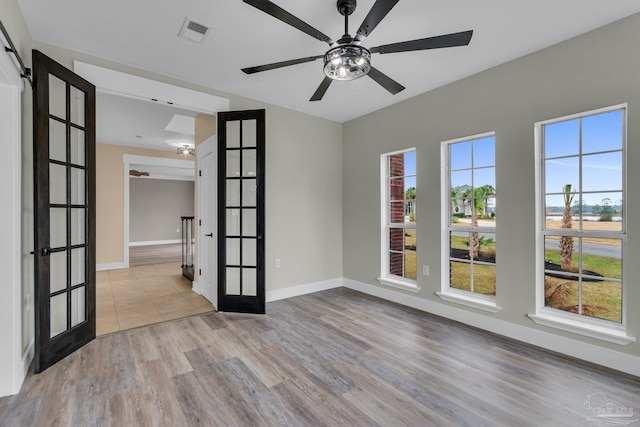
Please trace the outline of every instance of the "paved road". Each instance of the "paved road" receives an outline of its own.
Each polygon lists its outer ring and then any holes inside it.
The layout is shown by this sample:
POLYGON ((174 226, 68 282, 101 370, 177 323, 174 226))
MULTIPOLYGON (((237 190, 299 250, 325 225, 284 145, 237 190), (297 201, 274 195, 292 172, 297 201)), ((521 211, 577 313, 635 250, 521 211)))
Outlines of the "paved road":
MULTIPOLYGON (((621 254, 620 247, 611 245, 601 244, 587 243, 583 243, 582 246, 584 254, 603 256, 615 258, 620 258, 621 254)), ((549 239, 546 243, 546 249, 560 250, 559 240, 555 240, 549 239)), ((574 242, 574 250, 577 250, 578 246, 577 242, 574 242)))

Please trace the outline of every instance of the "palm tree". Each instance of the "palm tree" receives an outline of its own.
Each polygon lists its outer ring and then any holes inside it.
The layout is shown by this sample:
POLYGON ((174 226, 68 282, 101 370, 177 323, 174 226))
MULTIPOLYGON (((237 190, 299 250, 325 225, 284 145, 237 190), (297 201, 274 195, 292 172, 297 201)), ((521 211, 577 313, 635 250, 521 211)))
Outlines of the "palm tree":
MULTIPOLYGON (((572 271, 573 236, 560 236, 560 247, 561 269, 565 271, 572 271)), ((570 183, 563 186, 564 200, 564 206, 563 215, 561 223, 561 229, 572 229, 572 214, 571 205, 574 196, 571 192, 572 186, 570 183)))
MULTIPOLYGON (((493 186, 489 185, 484 185, 473 190, 473 202, 472 223, 474 228, 478 227, 478 216, 483 215, 481 216, 487 215, 488 209, 488 197, 495 195, 495 190, 493 186)), ((472 251, 473 259, 477 259, 479 255, 480 240, 478 232, 475 231, 471 233, 472 251)))

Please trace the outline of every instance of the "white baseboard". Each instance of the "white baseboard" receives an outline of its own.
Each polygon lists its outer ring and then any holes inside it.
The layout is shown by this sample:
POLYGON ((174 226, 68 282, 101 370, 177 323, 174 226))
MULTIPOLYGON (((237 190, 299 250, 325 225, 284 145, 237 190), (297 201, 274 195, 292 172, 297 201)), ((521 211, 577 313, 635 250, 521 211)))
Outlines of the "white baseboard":
POLYGON ((203 290, 201 285, 200 285, 198 281, 193 281, 192 284, 192 291, 200 295, 204 294, 203 293, 203 290))
POLYGON ((97 264, 96 267, 96 271, 112 270, 116 269, 120 269, 127 268, 127 267, 124 262, 118 262, 116 263, 111 263, 97 264))
POLYGON ((336 278, 328 280, 295 286, 282 289, 278 289, 266 292, 266 302, 271 302, 284 299, 307 294, 339 287, 343 285, 343 278, 336 278))
POLYGON ((640 357, 608 349, 562 336, 496 319, 489 316, 439 303, 378 286, 364 283, 344 278, 343 283, 345 287, 443 317, 543 348, 640 377, 640 357))
POLYGON ((129 242, 129 246, 131 247, 138 246, 148 246, 155 245, 170 244, 174 244, 181 243, 181 239, 173 239, 171 240, 163 240, 149 241, 129 242))
POLYGON ((36 339, 32 338, 29 344, 22 357, 22 371, 21 373, 23 381, 29 369, 34 356, 35 340, 36 339))

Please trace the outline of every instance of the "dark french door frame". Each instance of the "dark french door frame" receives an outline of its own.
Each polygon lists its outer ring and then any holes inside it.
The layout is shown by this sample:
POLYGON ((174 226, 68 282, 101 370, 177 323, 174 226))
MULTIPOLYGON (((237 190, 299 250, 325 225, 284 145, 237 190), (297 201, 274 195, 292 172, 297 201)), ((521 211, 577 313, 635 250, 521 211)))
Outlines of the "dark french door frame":
MULTIPOLYGON (((257 110, 219 112, 217 121, 218 149, 218 294, 218 310, 225 311, 264 314, 265 310, 265 141, 266 137, 265 124, 265 109, 257 110), (228 208, 242 210, 242 178, 233 178, 227 177, 227 151, 243 151, 242 142, 239 147, 228 147, 227 140, 227 122, 240 121, 240 141, 243 141, 243 127, 241 123, 246 120, 256 120, 256 206, 256 236, 243 236, 242 216, 240 220, 240 235, 232 238, 256 238, 256 295, 243 295, 241 275, 240 280, 240 290, 239 295, 227 294, 227 229, 226 212, 228 208), (227 206, 227 181, 232 179, 240 179, 240 206, 227 206)), ((243 259, 242 249, 240 252, 240 265, 231 267, 238 267, 242 275, 243 259)), ((242 172, 242 155, 240 155, 240 169, 242 172)))
POLYGON ((33 119, 34 137, 34 235, 35 341, 34 372, 39 373, 94 339, 96 335, 96 322, 95 301, 96 297, 95 276, 96 219, 95 202, 95 86, 35 49, 33 55, 34 85, 33 119), (51 253, 67 252, 66 273, 66 287, 53 294, 67 295, 66 330, 51 338, 51 253), (50 74, 66 83, 65 95, 66 117, 56 117, 50 114, 50 97, 49 78, 50 74), (52 204, 50 200, 50 164, 66 168, 66 203, 52 204), (51 248, 51 208, 66 209, 66 245, 56 248, 51 248), (50 120, 65 125, 66 160, 55 160, 50 158, 50 120), (71 85, 84 94, 84 127, 71 122, 71 85), (75 249, 84 249, 84 280, 79 284, 71 283, 71 251, 75 249), (82 244, 72 244, 71 209, 84 209, 84 238, 82 244), (71 159, 71 129, 83 130, 84 165, 74 163, 71 159), (75 325, 71 324, 72 309, 71 294, 76 289, 84 290, 84 320, 75 325), (83 171, 83 202, 74 204, 71 198, 71 170, 83 171))

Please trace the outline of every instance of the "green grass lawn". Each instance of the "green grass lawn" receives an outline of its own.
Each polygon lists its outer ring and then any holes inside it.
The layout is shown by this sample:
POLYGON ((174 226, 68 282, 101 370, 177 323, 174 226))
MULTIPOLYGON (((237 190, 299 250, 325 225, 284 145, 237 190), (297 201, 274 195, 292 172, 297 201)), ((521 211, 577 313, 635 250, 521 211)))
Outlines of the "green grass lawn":
MULTIPOLYGON (((621 313, 622 299, 620 282, 603 280, 594 282, 582 282, 582 294, 583 314, 598 318, 617 322, 621 322, 621 313)), ((561 309, 566 311, 577 312, 579 293, 578 281, 573 281, 549 276, 545 276, 545 288, 550 291, 561 285, 567 287, 567 294, 564 300, 553 298, 547 301, 546 305, 552 307, 561 309)), ((610 257, 582 254, 583 268, 600 274, 606 278, 615 279, 622 279, 622 263, 621 259, 610 257)), ((545 250, 545 260, 556 264, 560 263, 559 250, 545 250)), ((572 257, 573 266, 578 266, 578 257, 575 252, 572 257)))
POLYGON ((406 249, 409 248, 416 248, 417 243, 416 242, 416 230, 405 230, 405 256, 404 261, 405 277, 410 279, 417 280, 417 258, 415 249, 406 249))

